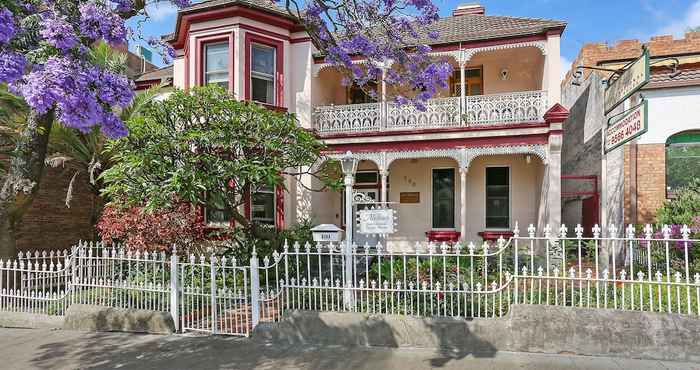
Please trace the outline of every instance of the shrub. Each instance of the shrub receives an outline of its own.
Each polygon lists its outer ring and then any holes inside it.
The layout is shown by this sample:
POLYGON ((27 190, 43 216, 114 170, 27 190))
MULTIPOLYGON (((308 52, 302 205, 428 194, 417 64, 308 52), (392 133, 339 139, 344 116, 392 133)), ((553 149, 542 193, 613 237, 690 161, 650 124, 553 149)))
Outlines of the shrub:
POLYGON ((206 234, 199 212, 193 207, 185 203, 180 203, 171 207, 149 212, 140 207, 132 207, 124 208, 113 206, 109 206, 105 208, 97 225, 98 233, 105 244, 112 244, 116 242, 126 243, 130 248, 152 250, 168 250, 174 244, 185 247, 195 246, 205 240, 206 234))
POLYGON ((662 207, 657 210, 657 219, 660 224, 665 224, 692 225, 694 221, 693 218, 700 216, 700 179, 695 179, 692 183, 678 191, 675 198, 666 201, 662 207))

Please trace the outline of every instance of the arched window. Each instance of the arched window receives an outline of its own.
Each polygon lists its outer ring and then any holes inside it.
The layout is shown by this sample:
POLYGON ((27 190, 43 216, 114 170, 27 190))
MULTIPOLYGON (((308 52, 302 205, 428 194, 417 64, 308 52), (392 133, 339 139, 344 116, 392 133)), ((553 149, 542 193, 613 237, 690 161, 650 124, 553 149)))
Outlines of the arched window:
POLYGON ((666 142, 666 175, 667 197, 672 197, 677 190, 689 184, 695 178, 700 178, 700 130, 683 131, 671 136, 666 142))

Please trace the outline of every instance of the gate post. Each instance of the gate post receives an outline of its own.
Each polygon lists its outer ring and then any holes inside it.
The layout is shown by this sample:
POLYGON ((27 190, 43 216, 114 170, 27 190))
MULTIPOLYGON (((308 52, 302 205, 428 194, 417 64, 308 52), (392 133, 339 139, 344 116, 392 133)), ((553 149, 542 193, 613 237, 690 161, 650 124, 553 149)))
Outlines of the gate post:
POLYGON ((210 276, 211 298, 211 316, 212 334, 217 334, 217 293, 216 270, 216 266, 217 258, 213 254, 210 258, 210 276))
POLYGON ((180 331, 179 303, 179 287, 178 264, 178 257, 175 243, 172 248, 172 253, 170 257, 170 313, 174 323, 176 332, 180 331))
POLYGON ((259 264, 255 248, 254 246, 250 262, 251 291, 251 314, 252 330, 258 325, 260 317, 260 304, 259 300, 260 294, 259 283, 259 264))

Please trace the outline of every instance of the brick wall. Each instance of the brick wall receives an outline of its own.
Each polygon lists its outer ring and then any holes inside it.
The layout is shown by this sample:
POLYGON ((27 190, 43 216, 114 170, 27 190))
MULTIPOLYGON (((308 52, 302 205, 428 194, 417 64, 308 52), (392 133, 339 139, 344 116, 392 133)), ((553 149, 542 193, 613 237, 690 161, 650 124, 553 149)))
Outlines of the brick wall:
POLYGON ((65 249, 73 245, 80 239, 92 239, 91 211, 93 203, 93 197, 90 190, 87 176, 83 173, 79 174, 74 184, 73 197, 70 208, 66 208, 65 201, 66 192, 74 171, 61 168, 47 168, 38 193, 31 207, 25 214, 16 234, 17 250, 65 249))
POLYGON ((624 200, 625 223, 635 223, 642 224, 655 222, 656 210, 662 205, 666 198, 665 165, 665 144, 638 144, 636 160, 636 193, 637 199, 636 204, 637 218, 633 219, 632 197, 635 184, 631 175, 632 158, 630 145, 624 146, 624 174, 625 178, 624 187, 624 200))
MULTIPOLYGON (((674 39, 673 36, 667 35, 653 37, 645 44, 638 40, 622 40, 613 45, 609 45, 606 43, 588 43, 583 46, 561 85, 567 84, 570 79, 575 67, 580 65, 593 66, 606 62, 630 60, 636 58, 640 55, 642 49, 642 45, 646 45, 649 50, 651 57, 656 57, 685 54, 695 54, 700 53, 700 32, 688 32, 683 39, 674 39)), ((586 77, 591 71, 583 71, 586 77)))

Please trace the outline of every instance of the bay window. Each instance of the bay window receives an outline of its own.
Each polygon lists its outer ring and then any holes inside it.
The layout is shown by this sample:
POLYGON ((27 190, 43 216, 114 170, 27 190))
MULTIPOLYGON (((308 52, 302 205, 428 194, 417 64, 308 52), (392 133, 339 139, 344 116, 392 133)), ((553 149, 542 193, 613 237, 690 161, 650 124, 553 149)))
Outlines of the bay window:
POLYGON ((508 229, 510 226, 510 167, 486 167, 486 229, 508 229))
POLYGON ((455 227, 454 221, 455 205, 455 170, 452 168, 444 169, 432 169, 432 228, 437 229, 451 229, 455 227))
POLYGON ((204 45, 204 66, 203 77, 205 85, 211 84, 215 84, 227 89, 229 85, 229 75, 228 66, 229 46, 228 42, 223 42, 219 43, 209 43, 204 45))
POLYGON ((271 47, 255 43, 251 45, 251 67, 250 72, 251 100, 271 105, 275 105, 275 79, 276 49, 271 47))

